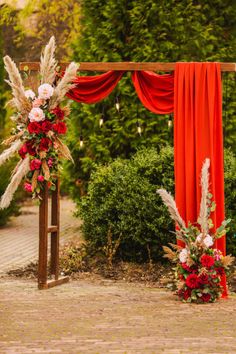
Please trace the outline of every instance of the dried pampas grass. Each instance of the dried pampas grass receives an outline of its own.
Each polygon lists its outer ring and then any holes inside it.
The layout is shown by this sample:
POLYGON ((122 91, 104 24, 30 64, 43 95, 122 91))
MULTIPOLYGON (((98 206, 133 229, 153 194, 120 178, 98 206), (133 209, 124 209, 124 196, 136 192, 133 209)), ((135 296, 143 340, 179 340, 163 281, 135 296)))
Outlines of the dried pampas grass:
POLYGON ((162 189, 158 189, 157 192, 161 197, 163 201, 163 202, 167 207, 171 217, 178 225, 181 229, 184 228, 186 228, 186 225, 184 221, 181 217, 178 210, 175 202, 172 196, 166 190, 162 189))
POLYGON ((51 85, 55 82, 57 62, 54 56, 56 47, 55 44, 55 38, 56 37, 52 36, 49 41, 49 42, 46 46, 41 56, 40 69, 41 84, 46 83, 47 83, 51 85))
POLYGON ((18 140, 14 142, 8 149, 4 150, 2 154, 0 156, 0 166, 4 163, 17 151, 18 151, 22 144, 23 143, 19 140, 18 140))
POLYGON ((60 155, 65 158, 73 162, 74 163, 73 157, 71 155, 69 148, 63 143, 62 142, 58 137, 56 140, 56 142, 58 145, 58 150, 60 155))
POLYGON ((11 87, 14 98, 11 101, 18 110, 24 114, 27 114, 31 109, 31 105, 25 95, 25 92, 23 84, 22 79, 16 65, 9 56, 6 56, 2 59, 4 60, 5 68, 8 73, 9 77, 9 80, 5 80, 11 87))
POLYGON ((73 80, 76 78, 76 74, 79 67, 79 65, 73 62, 67 67, 67 68, 64 75, 60 81, 55 89, 52 97, 50 101, 50 108, 52 109, 56 107, 63 99, 67 92, 76 86, 73 84, 73 80))
POLYGON ((209 230, 208 221, 209 212, 208 211, 208 203, 209 183, 209 175, 210 159, 207 158, 204 162, 201 173, 201 186, 202 192, 201 197, 200 210, 198 220, 198 222, 201 227, 201 232, 205 235, 207 234, 209 230))
POLYGON ((4 209, 8 207, 10 204, 12 200, 14 194, 22 180, 24 176, 28 173, 30 169, 29 162, 29 157, 26 157, 25 159, 21 161, 21 162, 18 166, 18 168, 14 175, 13 175, 11 180, 6 190, 1 199, 0 204, 0 209, 4 209))

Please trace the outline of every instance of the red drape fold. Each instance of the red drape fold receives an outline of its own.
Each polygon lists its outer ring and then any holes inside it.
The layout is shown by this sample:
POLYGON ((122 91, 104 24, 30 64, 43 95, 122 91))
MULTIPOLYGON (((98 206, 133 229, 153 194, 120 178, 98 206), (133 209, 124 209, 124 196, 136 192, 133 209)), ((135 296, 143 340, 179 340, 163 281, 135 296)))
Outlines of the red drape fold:
POLYGON ((140 100, 147 109, 154 113, 159 114, 167 114, 173 112, 174 104, 174 76, 169 74, 163 75, 159 75, 149 71, 134 71, 132 74, 132 79, 135 89, 140 100))
POLYGON ((96 103, 100 101, 109 95, 115 87, 123 75, 124 71, 110 71, 103 74, 95 76, 79 76, 73 81, 76 87, 71 90, 67 95, 67 97, 78 102, 88 103, 89 104, 96 103))
MULTIPOLYGON (((219 227, 225 217, 224 210, 224 175, 223 152, 222 119, 222 101, 220 65, 217 63, 177 63, 175 71, 174 102, 174 144, 175 166, 175 197, 177 205, 181 215, 186 221, 196 222, 199 211, 201 194, 200 183, 200 176, 203 163, 206 158, 210 158, 210 188, 217 206, 215 211, 212 216, 215 228, 219 227)), ((225 237, 217 240, 215 246, 225 254, 225 237)), ((223 284, 226 296, 226 283, 224 278, 223 284)))

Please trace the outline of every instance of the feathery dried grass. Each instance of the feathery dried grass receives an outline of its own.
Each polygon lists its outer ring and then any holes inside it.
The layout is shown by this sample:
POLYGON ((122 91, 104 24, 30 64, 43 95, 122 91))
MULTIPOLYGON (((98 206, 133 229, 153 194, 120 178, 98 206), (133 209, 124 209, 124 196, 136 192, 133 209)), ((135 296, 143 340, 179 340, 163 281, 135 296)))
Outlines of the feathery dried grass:
POLYGON ((221 259, 221 261, 224 267, 228 267, 232 265, 235 260, 235 257, 231 256, 232 255, 228 255, 224 257, 221 259))
POLYGON ((47 160, 43 160, 42 163, 42 168, 44 173, 44 177, 47 182, 50 178, 50 170, 46 161, 47 160))
POLYGON ((5 80, 11 87, 14 98, 11 101, 18 110, 23 114, 27 114, 31 109, 31 105, 25 95, 25 92, 21 76, 16 65, 9 56, 6 56, 2 59, 4 60, 5 68, 8 73, 9 77, 9 80, 5 80))
POLYGON ((208 221, 208 204, 207 199, 208 201, 209 185, 209 175, 210 159, 207 158, 204 162, 201 172, 201 187, 202 191, 201 195, 200 210, 198 220, 199 225, 200 223, 201 228, 201 232, 205 235, 207 234, 209 230, 208 221))
POLYGON ((33 175, 31 183, 32 187, 32 191, 34 191, 37 186, 37 179, 39 175, 39 170, 35 170, 33 175))
POLYGON ((58 151, 61 156, 73 162, 74 163, 73 157, 71 155, 69 148, 58 138, 56 139, 55 139, 58 146, 58 151))
POLYGON ((57 61, 56 60, 54 56, 56 47, 55 42, 55 38, 53 35, 50 39, 48 44, 46 45, 44 50, 41 56, 40 69, 41 83, 47 83, 51 85, 52 85, 55 80, 56 74, 57 61))
POLYGON ((165 253, 163 257, 164 258, 166 258, 172 261, 173 262, 176 258, 177 257, 176 252, 175 252, 170 248, 167 246, 162 246, 163 250, 165 253))
POLYGON ((186 225, 184 221, 181 217, 178 210, 175 202, 173 198, 170 193, 163 189, 158 189, 157 192, 161 197, 163 202, 166 206, 167 207, 171 217, 178 225, 181 229, 184 228, 186 228, 186 225))
POLYGON ((24 176, 28 173, 30 169, 29 162, 29 157, 26 157, 25 159, 21 161, 21 162, 18 166, 18 168, 14 175, 13 175, 11 180, 6 190, 1 198, 0 205, 0 209, 4 209, 8 207, 9 206, 14 194, 22 180, 24 176))
POLYGON ((1 144, 4 145, 8 145, 12 144, 12 143, 20 138, 24 133, 24 131, 23 131, 19 132, 19 133, 8 138, 4 140, 1 144))
POLYGON ((0 166, 11 157, 13 156, 16 151, 18 151, 22 144, 23 143, 19 140, 18 140, 14 142, 8 149, 4 150, 0 156, 0 166))
POLYGON ((64 75, 60 81, 55 89, 52 97, 50 101, 50 108, 52 109, 56 107, 64 98, 67 92, 76 86, 73 84, 73 80, 75 79, 77 71, 79 67, 79 65, 73 62, 67 67, 67 68, 64 75))

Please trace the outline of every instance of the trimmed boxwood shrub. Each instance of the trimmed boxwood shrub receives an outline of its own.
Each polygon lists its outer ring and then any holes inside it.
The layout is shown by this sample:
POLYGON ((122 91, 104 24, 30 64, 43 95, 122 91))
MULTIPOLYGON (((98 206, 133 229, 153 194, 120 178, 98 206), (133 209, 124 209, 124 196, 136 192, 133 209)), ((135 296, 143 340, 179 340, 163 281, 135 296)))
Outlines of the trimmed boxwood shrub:
POLYGON ((157 187, 163 187, 172 192, 174 188, 173 177, 173 151, 171 147, 163 147, 159 153, 153 148, 149 149, 143 149, 137 152, 131 160, 124 160, 118 159, 107 166, 101 166, 92 174, 88 189, 88 195, 79 202, 79 208, 78 215, 82 217, 83 221, 83 233, 87 241, 98 249, 104 247, 107 243, 107 237, 109 228, 111 229, 113 242, 121 236, 121 241, 117 254, 122 260, 142 261, 146 261, 150 255, 153 260, 160 260, 162 256, 162 245, 175 240, 175 236, 168 231, 173 229, 173 224, 169 217, 168 213, 156 192, 157 187))
POLYGON ((229 225, 230 229, 227 235, 227 253, 231 254, 236 256, 236 157, 230 149, 225 149, 224 158, 225 164, 224 162, 224 166, 225 174, 224 172, 225 182, 225 204, 226 218, 230 218, 231 222, 229 225))

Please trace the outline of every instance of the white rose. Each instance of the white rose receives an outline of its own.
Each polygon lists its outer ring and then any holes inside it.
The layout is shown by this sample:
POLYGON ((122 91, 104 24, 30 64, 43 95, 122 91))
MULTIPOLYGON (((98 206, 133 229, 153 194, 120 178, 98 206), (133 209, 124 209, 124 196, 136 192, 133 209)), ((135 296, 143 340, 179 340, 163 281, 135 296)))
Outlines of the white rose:
POLYGON ((214 243, 213 239, 209 234, 207 235, 206 236, 203 241, 204 245, 207 247, 211 247, 214 243))
POLYGON ((179 259, 181 263, 185 263, 188 257, 189 252, 188 251, 186 248, 183 248, 180 253, 179 255, 179 259))
POLYGON ((34 99, 36 95, 35 94, 32 90, 28 89, 30 90, 26 90, 25 93, 26 98, 29 99, 29 98, 33 100, 34 99))
POLYGON ((45 119, 45 115, 42 109, 38 108, 32 108, 32 109, 29 114, 30 123, 31 122, 36 122, 43 121, 45 119))
POLYGON ((43 84, 39 86, 38 90, 39 98, 44 99, 48 99, 53 95, 54 89, 51 85, 46 83, 47 84, 43 84))

